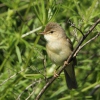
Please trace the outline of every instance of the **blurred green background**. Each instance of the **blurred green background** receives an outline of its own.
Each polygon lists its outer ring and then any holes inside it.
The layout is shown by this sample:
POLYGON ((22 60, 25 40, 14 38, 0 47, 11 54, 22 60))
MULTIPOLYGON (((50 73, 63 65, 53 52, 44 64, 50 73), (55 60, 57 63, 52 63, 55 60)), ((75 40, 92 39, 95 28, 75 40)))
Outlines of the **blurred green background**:
MULTIPOLYGON (((78 30, 72 27, 72 24, 79 29, 85 34, 89 29, 96 21, 96 20, 100 18, 100 0, 0 0, 0 100, 34 100, 48 80, 53 74, 55 67, 47 56, 45 46, 46 42, 43 37, 38 34, 43 31, 45 26, 48 22, 53 21, 59 23, 65 30, 67 35, 73 43, 74 48, 78 43, 82 35, 78 30)), ((85 46, 77 55, 77 65, 75 68, 76 73, 76 77, 78 84, 78 90, 68 90, 65 81, 63 72, 46 91, 41 98, 41 100, 100 100, 100 36, 93 41, 85 46), (98 86, 97 90, 95 88, 98 86)), ((98 24, 91 34, 86 39, 83 44, 90 39, 96 35, 100 30, 100 24, 98 24)))

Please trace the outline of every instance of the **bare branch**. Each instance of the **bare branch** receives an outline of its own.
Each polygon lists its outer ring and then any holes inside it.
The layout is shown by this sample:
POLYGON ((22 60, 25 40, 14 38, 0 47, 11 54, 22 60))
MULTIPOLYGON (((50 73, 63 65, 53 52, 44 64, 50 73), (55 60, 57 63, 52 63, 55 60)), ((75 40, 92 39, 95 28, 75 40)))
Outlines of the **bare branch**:
POLYGON ((96 85, 98 86, 95 86, 93 90, 92 90, 90 94, 92 96, 96 93, 94 92, 98 92, 96 91, 100 89, 100 85, 96 85))
POLYGON ((72 27, 76 28, 82 35, 83 36, 84 36, 83 32, 78 28, 69 20, 69 24, 70 23, 72 27))
POLYGON ((79 46, 79 47, 74 55, 75 57, 79 51, 86 45, 97 38, 99 35, 100 37, 100 33, 99 33, 96 35, 85 43, 81 46, 79 46))
MULTIPOLYGON (((94 24, 93 26, 92 24, 92 26, 89 30, 80 40, 78 44, 72 53, 68 58, 66 61, 68 63, 69 63, 78 49, 83 42, 87 37, 93 30, 100 22, 100 19, 98 19, 94 24)), ((35 100, 39 100, 48 87, 52 84, 54 80, 56 80, 57 77, 52 76, 52 77, 46 84, 42 89, 38 95, 37 96, 35 100)), ((62 68, 61 66, 61 68, 58 72, 57 74, 60 75, 60 74, 65 68, 66 66, 67 68, 67 63, 66 65, 64 64, 62 68)))
POLYGON ((18 74, 24 71, 25 70, 22 70, 12 75, 1 83, 0 86, 1 86, 11 79, 13 78, 18 74))
POLYGON ((73 24, 71 26, 75 28, 84 36, 83 32, 73 24))
POLYGON ((33 30, 22 35, 22 38, 26 37, 26 36, 31 34, 43 28, 41 27, 43 26, 39 27, 33 30))
MULTIPOLYGON (((38 83, 39 83, 43 80, 40 79, 38 80, 36 80, 30 84, 25 88, 26 89, 22 91, 19 95, 16 100, 20 100, 21 95, 27 90, 31 87, 38 83)), ((30 98, 30 95, 32 95, 34 91, 33 91, 27 98, 26 100, 28 100, 29 96, 30 98)))

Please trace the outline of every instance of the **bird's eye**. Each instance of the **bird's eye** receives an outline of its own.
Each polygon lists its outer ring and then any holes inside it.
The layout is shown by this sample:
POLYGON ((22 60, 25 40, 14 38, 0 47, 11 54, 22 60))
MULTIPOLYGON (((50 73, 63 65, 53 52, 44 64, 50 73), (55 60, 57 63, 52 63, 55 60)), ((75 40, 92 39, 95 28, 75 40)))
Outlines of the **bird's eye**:
POLYGON ((50 31, 50 33, 53 33, 55 31, 50 31))

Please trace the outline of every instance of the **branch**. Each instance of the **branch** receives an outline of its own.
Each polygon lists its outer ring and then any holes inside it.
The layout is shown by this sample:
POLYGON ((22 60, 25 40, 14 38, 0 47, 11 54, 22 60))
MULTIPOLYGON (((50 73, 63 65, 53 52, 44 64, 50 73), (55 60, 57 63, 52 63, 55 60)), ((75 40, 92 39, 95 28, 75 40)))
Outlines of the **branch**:
POLYGON ((75 28, 84 36, 83 32, 78 28, 72 24, 71 26, 75 28))
POLYGON ((84 36, 83 32, 78 28, 69 20, 69 22, 73 28, 75 28, 84 36))
POLYGON ((25 70, 22 70, 12 75, 5 80, 0 84, 0 87, 6 83, 8 81, 14 77, 18 74, 19 74, 25 70))
POLYGON ((90 95, 93 96, 97 91, 98 90, 100 89, 100 85, 96 85, 98 86, 95 86, 93 90, 91 91, 90 95))
MULTIPOLYGON (((93 26, 92 24, 92 26, 89 30, 80 40, 78 44, 72 53, 68 58, 66 61, 68 63, 69 63, 78 49, 83 42, 87 37, 93 30, 100 22, 100 19, 98 19, 94 24, 93 26)), ((53 76, 46 84, 42 89, 40 92, 37 96, 35 100, 39 100, 48 87, 52 84, 55 79, 56 81, 56 78, 58 78, 53 76)), ((67 68, 67 63, 66 65, 64 64, 62 68, 61 66, 61 68, 58 72, 57 74, 60 75, 60 74, 65 68, 66 66, 67 68)))
POLYGON ((79 46, 79 47, 74 55, 75 57, 79 51, 86 45, 97 38, 99 35, 100 37, 100 33, 99 33, 96 35, 85 43, 81 46, 79 46))
POLYGON ((43 26, 39 27, 31 31, 26 33, 21 36, 22 38, 26 37, 26 36, 31 34, 43 28, 41 27, 43 26))
MULTIPOLYGON (((22 91, 19 95, 16 100, 20 100, 21 97, 24 92, 28 90, 28 89, 36 84, 41 82, 41 79, 37 81, 36 79, 33 83, 32 83, 28 85, 25 89, 25 90, 22 91)), ((25 100, 28 100, 29 97, 30 99, 30 97, 33 93, 34 91, 30 94, 29 95, 25 100)))

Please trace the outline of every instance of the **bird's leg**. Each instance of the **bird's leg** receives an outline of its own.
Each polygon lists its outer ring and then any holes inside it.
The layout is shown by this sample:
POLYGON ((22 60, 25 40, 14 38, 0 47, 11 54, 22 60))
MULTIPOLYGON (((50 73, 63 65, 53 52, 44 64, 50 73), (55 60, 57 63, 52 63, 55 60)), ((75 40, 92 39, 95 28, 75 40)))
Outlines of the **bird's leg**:
MULTIPOLYGON (((57 71, 60 67, 59 65, 54 72, 54 77, 58 77, 59 75, 58 76, 57 71)), ((71 64, 66 61, 64 61, 64 66, 71 64)))
POLYGON ((71 64, 66 61, 64 61, 64 66, 71 64))
POLYGON ((56 69, 54 72, 54 77, 58 77, 59 75, 58 76, 56 69))
POLYGON ((58 66, 54 72, 54 77, 58 77, 60 75, 57 74, 57 70, 58 70, 60 66, 58 66))

